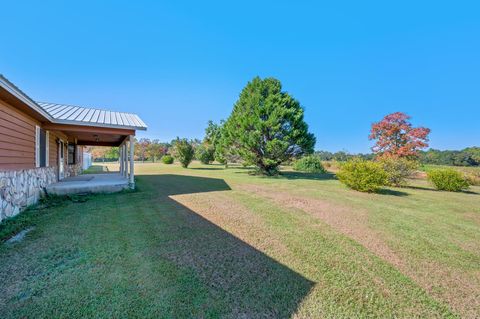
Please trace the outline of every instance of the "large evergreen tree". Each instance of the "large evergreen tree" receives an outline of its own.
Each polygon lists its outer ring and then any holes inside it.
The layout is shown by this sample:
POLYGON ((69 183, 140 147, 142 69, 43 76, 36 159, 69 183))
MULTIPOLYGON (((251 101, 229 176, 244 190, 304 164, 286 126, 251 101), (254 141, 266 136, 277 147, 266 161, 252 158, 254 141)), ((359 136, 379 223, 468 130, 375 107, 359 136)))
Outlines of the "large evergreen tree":
POLYGON ((299 102, 287 93, 282 91, 280 80, 272 78, 262 79, 256 76, 242 91, 238 100, 234 106, 232 113, 226 122, 222 134, 230 150, 236 152, 245 162, 256 165, 260 172, 269 175, 276 174, 281 163, 296 157, 313 152, 315 141, 314 135, 308 132, 308 126, 304 120, 304 111, 299 102))

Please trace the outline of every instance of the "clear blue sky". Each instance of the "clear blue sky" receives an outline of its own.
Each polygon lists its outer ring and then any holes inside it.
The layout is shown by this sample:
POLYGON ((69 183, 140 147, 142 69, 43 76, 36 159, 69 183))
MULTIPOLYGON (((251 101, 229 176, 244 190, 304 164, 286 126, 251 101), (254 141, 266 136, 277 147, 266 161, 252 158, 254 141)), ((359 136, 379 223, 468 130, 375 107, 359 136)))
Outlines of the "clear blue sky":
POLYGON ((282 81, 284 88, 301 102, 305 109, 305 118, 317 139, 316 149, 368 152, 371 143, 367 138, 370 124, 390 112, 401 111, 411 114, 414 123, 432 128, 431 147, 443 149, 456 149, 480 144, 480 3, 472 1, 326 1, 322 3, 298 1, 143 1, 61 1, 4 1, 2 5, 2 34, 0 44, 0 71, 33 98, 42 101, 104 107, 110 109, 136 112, 148 123, 149 131, 139 135, 168 141, 176 136, 201 138, 208 119, 217 121, 228 116, 241 89, 254 76, 274 76, 282 81))

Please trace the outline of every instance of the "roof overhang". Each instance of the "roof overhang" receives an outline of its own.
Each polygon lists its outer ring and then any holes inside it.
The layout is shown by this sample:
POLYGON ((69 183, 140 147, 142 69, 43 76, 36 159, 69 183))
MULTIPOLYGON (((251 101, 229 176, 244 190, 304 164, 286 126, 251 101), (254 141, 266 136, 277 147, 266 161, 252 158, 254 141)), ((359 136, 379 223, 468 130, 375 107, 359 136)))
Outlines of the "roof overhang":
POLYGON ((66 125, 71 125, 84 127, 93 128, 107 128, 114 129, 131 130, 135 131, 137 130, 141 130, 145 131, 147 129, 146 127, 130 126, 126 126, 110 124, 94 123, 84 122, 74 121, 64 120, 54 119, 51 121, 53 124, 66 125))
POLYGON ((41 121, 50 121, 54 119, 36 103, 17 87, 0 74, 0 96, 2 97, 11 104, 18 108, 22 111, 37 119, 41 121))
MULTIPOLYGON (((0 97, 27 114, 44 123, 79 126, 88 127, 91 131, 95 128, 105 128, 118 129, 130 131, 141 130, 145 130, 148 128, 145 124, 137 115, 126 113, 103 111, 106 112, 119 114, 133 116, 134 120, 127 125, 112 123, 106 123, 92 122, 80 120, 75 120, 59 118, 53 114, 49 113, 47 109, 41 105, 42 103, 36 102, 29 97, 6 78, 0 74, 0 97)), ((86 110, 91 110, 87 108, 82 108, 86 110)))

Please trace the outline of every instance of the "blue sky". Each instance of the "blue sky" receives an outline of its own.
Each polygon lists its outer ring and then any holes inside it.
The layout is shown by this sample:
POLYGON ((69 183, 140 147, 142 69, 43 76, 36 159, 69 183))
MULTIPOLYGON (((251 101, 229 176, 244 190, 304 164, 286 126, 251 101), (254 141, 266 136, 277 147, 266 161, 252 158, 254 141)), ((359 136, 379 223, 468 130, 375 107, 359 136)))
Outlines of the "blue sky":
POLYGON ((305 108, 305 118, 317 140, 316 148, 334 151, 367 152, 372 143, 367 138, 370 124, 391 112, 404 111, 413 117, 413 123, 431 128, 431 147, 443 149, 456 149, 480 144, 480 3, 458 1, 311 1, 79 1, 74 3, 70 1, 9 1, 2 4, 2 40, 0 44, 0 71, 35 100, 102 107, 115 110, 136 112, 148 123, 149 131, 139 135, 168 141, 177 136, 201 138, 208 119, 217 121, 228 116, 243 86, 254 76, 274 76, 282 81, 284 89, 298 99, 305 108))

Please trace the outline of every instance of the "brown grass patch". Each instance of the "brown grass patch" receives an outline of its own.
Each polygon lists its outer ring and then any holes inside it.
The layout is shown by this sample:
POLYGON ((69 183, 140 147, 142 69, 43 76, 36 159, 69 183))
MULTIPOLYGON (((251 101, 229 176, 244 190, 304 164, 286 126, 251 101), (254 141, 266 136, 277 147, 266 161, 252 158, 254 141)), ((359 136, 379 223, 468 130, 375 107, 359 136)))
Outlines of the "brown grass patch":
POLYGON ((402 259, 382 240, 380 236, 367 226, 368 215, 366 211, 362 210, 358 210, 354 211, 350 208, 328 202, 321 200, 296 196, 286 192, 280 192, 263 186, 255 185, 243 185, 239 187, 247 192, 251 192, 259 196, 267 198, 273 201, 282 207, 292 208, 301 210, 318 217, 334 229, 351 238, 358 242, 378 256, 397 266, 403 265, 402 259))
POLYGON ((472 212, 468 212, 470 213, 465 213, 464 216, 465 219, 472 221, 480 225, 480 214, 478 213, 472 212))
MULTIPOLYGON (((430 261, 411 258, 404 253, 394 251, 386 242, 383 234, 371 229, 368 225, 368 212, 361 209, 354 210, 350 207, 344 206, 318 199, 299 196, 294 194, 265 186, 253 185, 241 185, 241 189, 272 201, 281 206, 301 210, 319 218, 335 230, 355 240, 376 255, 394 266, 404 274, 410 277, 434 297, 449 304, 454 309, 467 318, 475 318, 480 312, 480 269, 476 272, 459 271, 447 265, 435 263, 430 261)), ((478 218, 477 214, 467 217, 478 218)))
POLYGON ((220 192, 213 192, 208 194, 192 194, 171 196, 171 198, 187 207, 212 223, 220 226, 240 239, 263 251, 273 249, 278 253, 287 253, 287 249, 280 238, 275 238, 271 236, 261 236, 266 233, 263 230, 265 227, 263 220, 254 214, 247 208, 237 201, 234 200, 227 195, 220 192))

